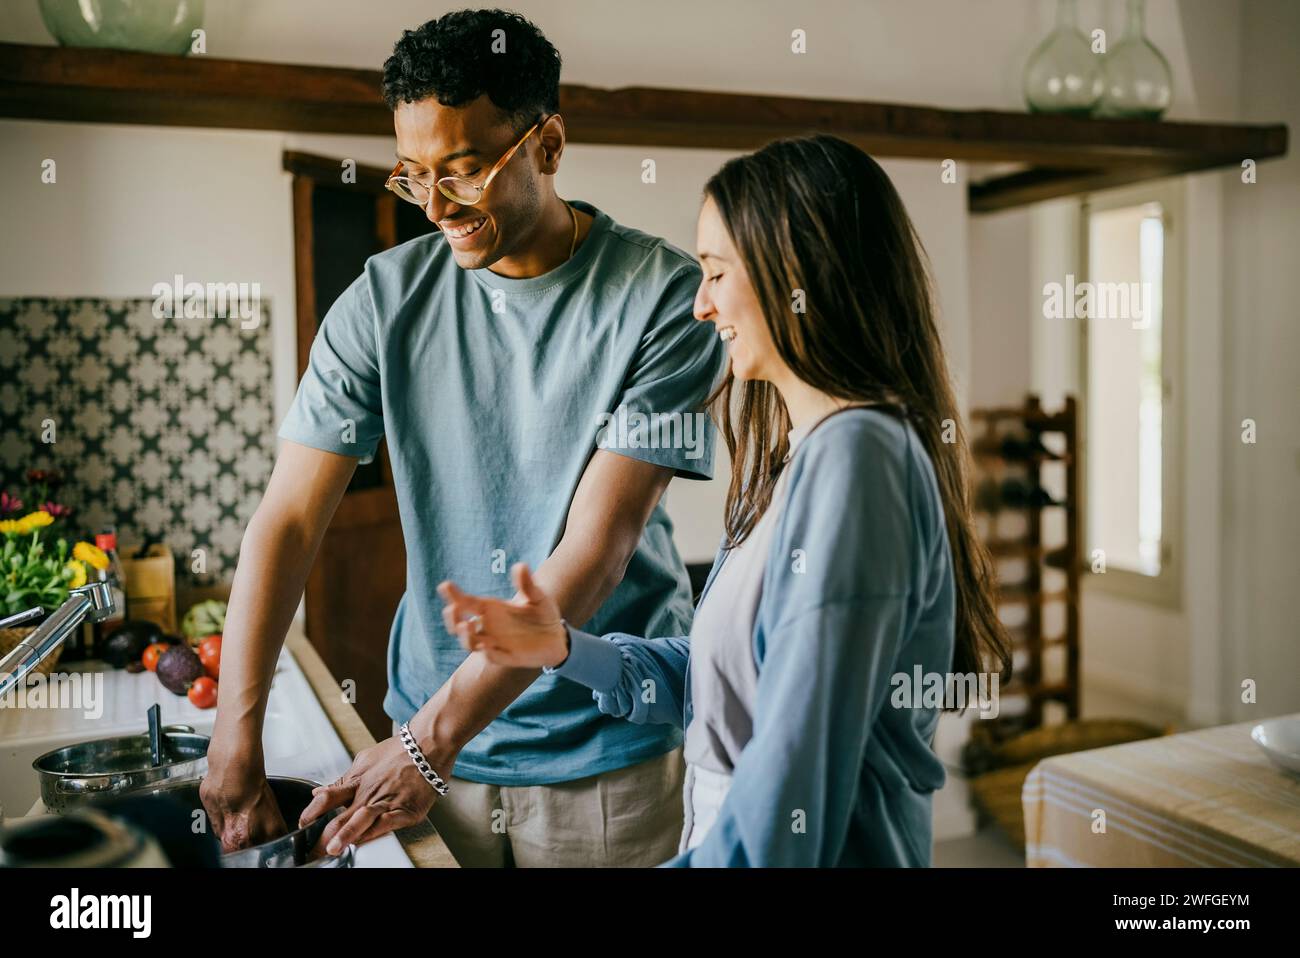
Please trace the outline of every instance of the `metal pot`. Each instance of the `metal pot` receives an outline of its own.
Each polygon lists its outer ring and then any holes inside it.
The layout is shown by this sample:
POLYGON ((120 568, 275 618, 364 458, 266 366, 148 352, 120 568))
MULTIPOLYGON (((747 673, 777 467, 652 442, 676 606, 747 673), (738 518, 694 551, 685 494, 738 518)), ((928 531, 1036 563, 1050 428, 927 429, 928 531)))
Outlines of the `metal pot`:
MULTIPOLYGON (((256 868, 282 867, 353 868, 355 848, 349 845, 340 856, 329 856, 315 849, 328 822, 338 815, 341 810, 335 807, 304 827, 291 829, 287 834, 262 844, 222 855, 221 867, 256 868)), ((268 776, 269 785, 287 825, 295 823, 312 799, 312 791, 318 783, 299 778, 268 776)), ((148 796, 179 802, 186 810, 203 812, 204 807, 200 797, 200 779, 167 782, 136 792, 134 797, 148 796)))
POLYGON ((39 778, 42 801, 50 812, 61 814, 93 798, 119 795, 164 784, 170 781, 192 779, 205 773, 209 737, 196 733, 191 726, 169 725, 163 729, 170 760, 158 766, 152 766, 148 733, 95 740, 64 747, 43 754, 32 763, 39 778))

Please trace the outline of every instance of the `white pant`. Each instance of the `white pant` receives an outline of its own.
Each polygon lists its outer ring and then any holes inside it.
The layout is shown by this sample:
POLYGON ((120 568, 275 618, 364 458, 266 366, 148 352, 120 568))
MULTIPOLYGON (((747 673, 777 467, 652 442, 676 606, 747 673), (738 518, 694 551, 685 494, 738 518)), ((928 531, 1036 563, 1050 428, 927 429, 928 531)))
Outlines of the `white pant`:
POLYGON ((692 849, 700 845, 715 822, 731 783, 731 775, 713 771, 694 764, 687 764, 683 788, 684 826, 678 853, 692 849))

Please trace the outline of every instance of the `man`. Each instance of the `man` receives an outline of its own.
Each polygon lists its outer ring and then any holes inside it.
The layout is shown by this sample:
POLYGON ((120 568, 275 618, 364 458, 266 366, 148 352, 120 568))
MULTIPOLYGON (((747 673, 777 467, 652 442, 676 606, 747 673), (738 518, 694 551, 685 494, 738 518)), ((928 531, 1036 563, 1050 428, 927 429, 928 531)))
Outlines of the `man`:
POLYGON ((512 595, 503 561, 539 563, 534 579, 557 598, 565 619, 593 631, 676 636, 689 631, 690 588, 660 501, 672 476, 710 477, 712 432, 689 429, 722 368, 722 345, 690 313, 701 273, 693 259, 663 241, 619 225, 591 205, 561 200, 553 188, 566 137, 558 106, 560 56, 536 27, 516 14, 489 10, 454 12, 403 34, 384 69, 383 90, 394 115, 399 164, 389 188, 421 206, 440 230, 377 255, 330 309, 313 344, 310 363, 280 434, 285 441, 263 501, 246 531, 231 598, 217 718, 202 797, 227 848, 265 840, 283 826, 265 780, 261 730, 274 663, 321 538, 359 460, 366 461, 385 436, 391 458, 408 558, 407 588, 391 629, 385 709, 437 775, 425 775, 398 734, 359 754, 347 775, 319 791, 304 820, 341 805, 325 836, 331 847, 365 841, 428 816, 462 865, 653 865, 674 855, 681 828, 680 735, 665 726, 640 727, 599 714, 588 690, 554 676, 489 664, 479 653, 467 657, 443 623, 436 584, 452 577, 477 593, 512 595), (637 422, 636 414, 686 425, 673 435, 628 436, 613 423, 637 422))

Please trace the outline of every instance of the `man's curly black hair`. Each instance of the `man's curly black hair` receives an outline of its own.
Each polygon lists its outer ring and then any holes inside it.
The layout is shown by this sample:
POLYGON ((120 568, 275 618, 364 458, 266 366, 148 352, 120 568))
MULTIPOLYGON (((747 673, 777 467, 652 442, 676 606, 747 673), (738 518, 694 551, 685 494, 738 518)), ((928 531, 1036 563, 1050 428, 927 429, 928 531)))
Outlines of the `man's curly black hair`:
POLYGON ((434 97, 444 106, 461 107, 484 94, 522 129, 544 115, 558 111, 561 56, 536 26, 517 13, 498 9, 456 11, 425 23, 416 29, 404 31, 383 69, 382 94, 391 110, 399 104, 434 97))

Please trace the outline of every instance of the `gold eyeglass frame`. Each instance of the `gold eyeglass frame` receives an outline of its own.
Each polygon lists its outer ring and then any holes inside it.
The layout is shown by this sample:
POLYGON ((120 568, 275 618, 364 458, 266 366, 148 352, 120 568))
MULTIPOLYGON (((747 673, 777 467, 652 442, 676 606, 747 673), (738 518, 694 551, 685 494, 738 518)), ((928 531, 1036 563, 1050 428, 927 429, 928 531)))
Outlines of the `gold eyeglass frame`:
MULTIPOLYGON (((478 205, 491 182, 529 137, 553 116, 559 114, 551 114, 537 121, 491 168, 481 186, 463 177, 451 175, 440 178, 433 184, 444 197, 459 205, 469 206, 478 205), (474 192, 473 200, 452 193, 446 184, 456 184, 474 192)), ((399 161, 385 182, 385 187, 400 198, 422 208, 426 207, 432 195, 432 189, 424 183, 407 176, 398 175, 405 163, 399 161), (419 200, 417 190, 426 192, 423 201, 419 200)))

